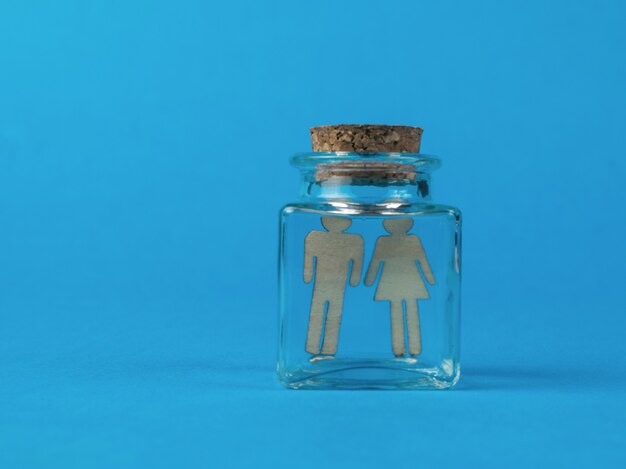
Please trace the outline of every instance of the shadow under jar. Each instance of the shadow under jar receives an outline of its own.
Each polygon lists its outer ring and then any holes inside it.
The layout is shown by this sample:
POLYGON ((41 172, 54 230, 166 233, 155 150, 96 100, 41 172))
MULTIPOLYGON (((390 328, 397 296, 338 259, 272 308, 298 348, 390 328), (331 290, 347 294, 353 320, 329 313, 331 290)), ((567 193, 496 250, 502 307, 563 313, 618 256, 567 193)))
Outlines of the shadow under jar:
POLYGON ((327 151, 295 154, 290 161, 302 174, 300 199, 283 207, 280 213, 279 276, 279 342, 277 371, 280 381, 289 388, 342 389, 443 389, 452 387, 459 379, 461 248, 461 214, 458 209, 431 201, 430 173, 441 165, 438 158, 418 153, 421 128, 417 136, 416 152, 378 151, 381 147, 395 149, 399 145, 386 145, 383 139, 399 126, 351 126, 337 126, 332 138, 350 142, 358 151, 327 151), (354 145, 354 136, 368 131, 368 127, 380 128, 383 136, 382 144, 372 144, 366 137, 364 146, 354 145), (351 135, 343 138, 342 129, 351 135))

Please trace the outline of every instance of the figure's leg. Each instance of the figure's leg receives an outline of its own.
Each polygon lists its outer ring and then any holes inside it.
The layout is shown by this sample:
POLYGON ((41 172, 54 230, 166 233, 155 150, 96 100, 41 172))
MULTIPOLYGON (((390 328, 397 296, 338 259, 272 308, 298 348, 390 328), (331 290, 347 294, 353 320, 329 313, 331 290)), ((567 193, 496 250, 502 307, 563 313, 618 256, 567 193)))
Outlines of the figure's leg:
POLYGON ((306 345, 305 350, 309 353, 316 355, 320 353, 320 342, 322 331, 325 306, 326 300, 314 291, 310 312, 306 345))
POLYGON ((406 354, 404 337, 404 323, 402 301, 391 301, 391 319, 392 341, 392 349, 395 356, 403 356, 406 354))
POLYGON ((324 337, 322 351, 323 354, 332 355, 336 354, 338 346, 338 337, 342 314, 342 309, 343 305, 341 300, 331 299, 328 304, 328 308, 324 330, 324 337))
POLYGON ((407 324, 409 344, 409 349, 410 355, 419 355, 421 352, 421 342, 420 329, 417 300, 406 300, 407 320, 407 324))

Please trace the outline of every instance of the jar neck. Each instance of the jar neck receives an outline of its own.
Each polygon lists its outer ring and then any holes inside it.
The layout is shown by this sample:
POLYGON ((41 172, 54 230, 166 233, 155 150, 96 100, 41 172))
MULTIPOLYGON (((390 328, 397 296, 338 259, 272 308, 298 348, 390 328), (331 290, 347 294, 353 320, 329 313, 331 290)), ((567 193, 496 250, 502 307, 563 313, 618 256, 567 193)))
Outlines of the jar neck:
POLYGON ((431 186, 430 175, 425 173, 415 173, 413 179, 389 179, 383 180, 375 178, 332 177, 327 179, 319 180, 314 172, 302 175, 300 195, 302 199, 319 202, 330 201, 346 201, 358 203, 374 204, 397 200, 407 203, 416 203, 429 201, 431 197, 431 186))
POLYGON ((440 166, 440 160, 436 157, 419 154, 397 153, 355 153, 337 152, 317 153, 298 154, 291 158, 291 163, 301 171, 301 198, 308 201, 322 202, 345 202, 361 204, 376 204, 397 201, 404 203, 418 203, 430 200, 431 193, 430 172, 440 166))

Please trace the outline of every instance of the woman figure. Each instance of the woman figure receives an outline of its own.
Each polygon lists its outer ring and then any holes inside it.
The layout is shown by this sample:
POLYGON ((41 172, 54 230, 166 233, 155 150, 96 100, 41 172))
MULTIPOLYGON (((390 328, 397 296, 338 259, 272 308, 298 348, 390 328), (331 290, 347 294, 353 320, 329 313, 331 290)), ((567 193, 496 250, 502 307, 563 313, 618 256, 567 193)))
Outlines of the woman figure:
POLYGON ((421 354, 421 343, 417 299, 429 299, 429 293, 418 269, 417 263, 429 284, 434 285, 435 280, 420 240, 417 236, 407 234, 413 225, 413 220, 408 218, 391 218, 383 221, 383 226, 390 236, 380 236, 377 240, 372 260, 365 277, 365 285, 370 286, 374 284, 381 262, 383 267, 374 298, 377 301, 390 301, 391 313, 392 347, 395 356, 406 356, 404 333, 404 307, 406 311, 406 320, 410 355, 415 356, 421 354))

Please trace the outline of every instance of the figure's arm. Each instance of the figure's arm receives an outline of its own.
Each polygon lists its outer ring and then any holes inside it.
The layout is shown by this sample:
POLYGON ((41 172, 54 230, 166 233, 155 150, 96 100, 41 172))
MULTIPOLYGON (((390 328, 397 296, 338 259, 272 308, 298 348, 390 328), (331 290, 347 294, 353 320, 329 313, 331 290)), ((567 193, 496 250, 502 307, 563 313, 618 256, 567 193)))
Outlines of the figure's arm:
POLYGON ((350 286, 357 286, 360 281, 362 273, 362 269, 364 250, 364 244, 363 240, 360 236, 355 239, 355 245, 354 254, 352 257, 353 264, 350 279, 350 286))
POLYGON ((372 286, 376 278, 381 260, 379 252, 380 251, 379 246, 379 240, 378 240, 375 247, 373 256, 368 268, 365 279, 365 286, 372 286))
POLYGON ((425 277, 429 284, 434 285, 436 281, 431 269, 430 265, 428 261, 420 239, 416 237, 417 243, 417 255, 416 255, 418 262, 425 277))
POLYGON ((305 240, 304 255, 304 269, 303 274, 305 283, 310 283, 313 277, 313 254, 311 251, 311 239, 312 233, 307 236, 305 240))

